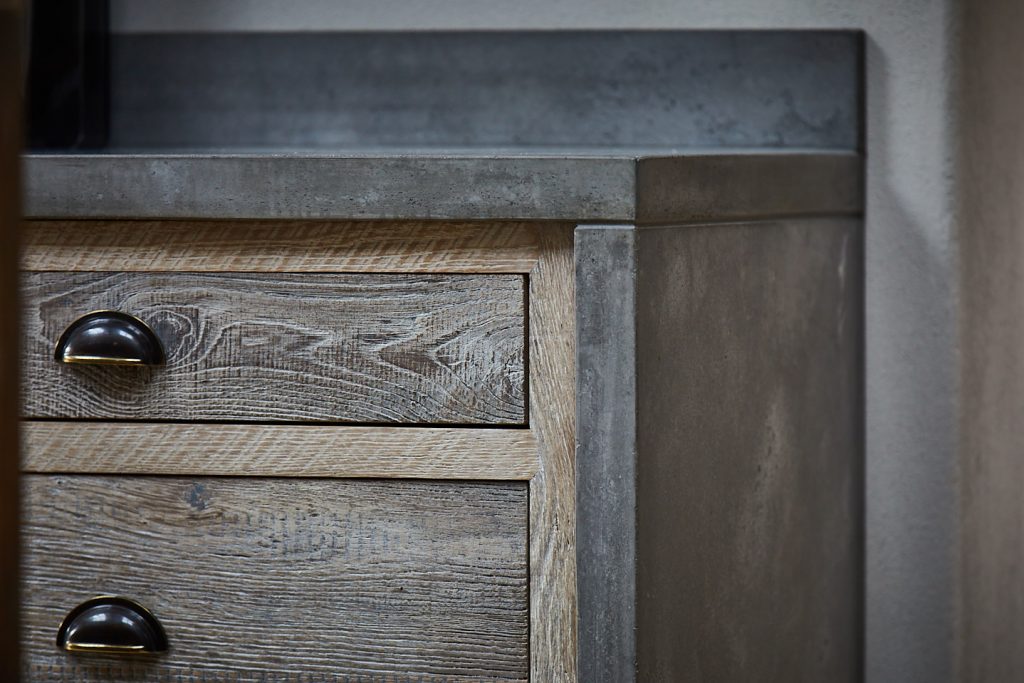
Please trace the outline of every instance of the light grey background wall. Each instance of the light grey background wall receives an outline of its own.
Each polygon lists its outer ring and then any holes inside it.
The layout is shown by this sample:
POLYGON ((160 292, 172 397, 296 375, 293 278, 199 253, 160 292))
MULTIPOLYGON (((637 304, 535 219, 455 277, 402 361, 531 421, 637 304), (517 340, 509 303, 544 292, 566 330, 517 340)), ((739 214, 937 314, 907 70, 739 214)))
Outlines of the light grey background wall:
POLYGON ((956 253, 956 95, 958 20, 954 0, 522 0, 515 2, 468 0, 367 0, 290 2, 113 0, 115 28, 124 32, 215 30, 219 31, 529 29, 710 29, 761 28, 864 29, 867 39, 866 373, 867 410, 866 668, 868 682, 941 682, 954 679, 955 559, 959 505, 956 487, 957 420, 956 253))

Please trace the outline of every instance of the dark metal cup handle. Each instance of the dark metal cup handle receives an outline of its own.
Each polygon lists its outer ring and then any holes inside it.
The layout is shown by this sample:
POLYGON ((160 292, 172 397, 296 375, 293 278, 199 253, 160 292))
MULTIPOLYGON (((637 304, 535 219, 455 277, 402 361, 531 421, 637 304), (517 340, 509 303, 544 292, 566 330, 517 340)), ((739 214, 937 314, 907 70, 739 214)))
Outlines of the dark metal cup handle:
POLYGON ((70 652, 108 654, 141 654, 165 652, 168 648, 168 642, 162 625, 150 611, 138 603, 127 598, 115 596, 100 596, 82 603, 69 612, 58 629, 56 643, 59 648, 70 652))
POLYGON ((159 365, 164 363, 164 352, 160 340, 148 325, 136 317, 117 311, 104 310, 89 313, 75 320, 63 333, 58 340, 54 354, 55 360, 64 363, 102 365, 159 365))

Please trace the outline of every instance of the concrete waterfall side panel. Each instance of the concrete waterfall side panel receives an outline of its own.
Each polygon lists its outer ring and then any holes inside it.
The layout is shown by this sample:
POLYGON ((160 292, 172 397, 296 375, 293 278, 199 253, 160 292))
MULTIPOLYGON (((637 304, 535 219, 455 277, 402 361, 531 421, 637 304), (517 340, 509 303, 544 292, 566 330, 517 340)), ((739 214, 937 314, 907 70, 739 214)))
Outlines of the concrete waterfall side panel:
POLYGON ((637 294, 637 639, 638 679, 646 683, 690 680, 861 681, 861 525, 862 513, 860 220, 813 219, 653 230, 640 233, 637 294))
POLYGON ((579 368, 578 534, 581 680, 618 683, 699 680, 859 681, 862 677, 863 449, 861 220, 846 217, 646 229, 577 229, 579 368))

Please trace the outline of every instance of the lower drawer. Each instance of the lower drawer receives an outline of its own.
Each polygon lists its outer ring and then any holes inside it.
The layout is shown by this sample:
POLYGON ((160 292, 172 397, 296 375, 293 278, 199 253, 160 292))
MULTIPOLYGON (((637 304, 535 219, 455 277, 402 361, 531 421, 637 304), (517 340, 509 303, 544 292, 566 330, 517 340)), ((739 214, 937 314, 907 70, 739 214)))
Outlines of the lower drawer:
POLYGON ((26 681, 212 681, 275 680, 330 681, 520 681, 528 679, 527 490, 525 483, 445 483, 410 481, 64 476, 24 475, 23 653, 26 681), (165 628, 170 649, 162 655, 106 655, 67 653, 54 645, 58 624, 73 607, 97 594, 115 594, 134 599, 151 610, 165 628))

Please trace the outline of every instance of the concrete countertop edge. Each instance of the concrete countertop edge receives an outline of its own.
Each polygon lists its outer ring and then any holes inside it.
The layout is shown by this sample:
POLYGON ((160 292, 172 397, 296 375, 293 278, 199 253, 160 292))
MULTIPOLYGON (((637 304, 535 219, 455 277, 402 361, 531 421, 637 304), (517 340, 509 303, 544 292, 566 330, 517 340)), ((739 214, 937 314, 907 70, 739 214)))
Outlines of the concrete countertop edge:
POLYGON ((491 154, 414 153, 257 153, 31 154, 23 156, 24 215, 31 219, 303 219, 340 220, 518 220, 632 223, 650 225, 804 215, 860 214, 863 206, 863 158, 855 152, 826 150, 716 150, 664 154, 596 153, 526 153, 513 151, 491 154))

